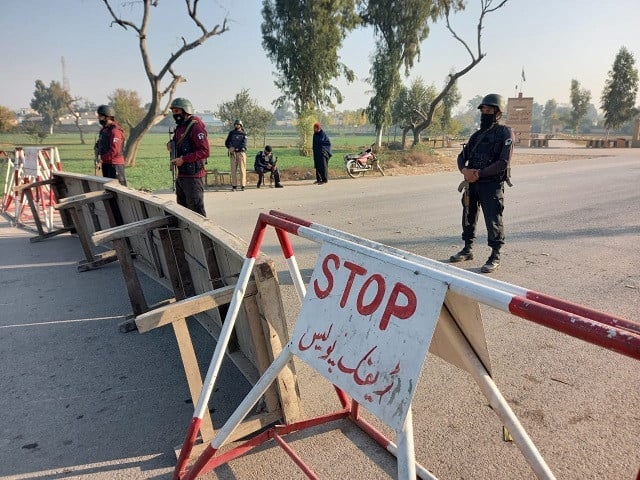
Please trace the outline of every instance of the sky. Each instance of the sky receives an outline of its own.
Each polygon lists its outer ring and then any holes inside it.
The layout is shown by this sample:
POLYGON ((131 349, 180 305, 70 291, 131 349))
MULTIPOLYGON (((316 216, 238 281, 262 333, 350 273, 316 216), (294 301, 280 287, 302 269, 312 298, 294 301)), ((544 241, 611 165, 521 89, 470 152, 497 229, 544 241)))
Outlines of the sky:
MULTIPOLYGON (((599 107, 601 94, 617 53, 624 45, 633 55, 640 68, 640 0, 612 0, 605 2, 578 0, 508 0, 505 6, 485 17, 482 44, 486 57, 458 82, 462 107, 475 96, 494 92, 509 97, 522 93, 542 105, 551 98, 561 104, 569 102, 571 80, 575 79, 592 94, 592 103, 599 107)), ((63 82, 63 71, 69 83, 71 94, 97 104, 108 103, 108 96, 118 89, 136 90, 144 103, 149 101, 150 87, 143 68, 135 31, 111 25, 111 18, 102 0, 2 0, 0 10, 5 39, 0 55, 0 105, 15 109, 29 107, 38 78, 48 85, 53 81, 63 82)), ((189 80, 178 87, 177 95, 191 100, 196 111, 215 110, 245 88, 261 107, 272 110, 271 102, 280 95, 274 84, 274 67, 261 45, 262 0, 200 0, 199 13, 200 20, 210 28, 227 18, 229 30, 182 56, 173 69, 189 80)), ((190 42, 200 34, 186 15, 183 0, 163 0, 152 10, 147 38, 153 68, 156 73, 180 46, 184 36, 190 42)), ((404 84, 418 78, 441 89, 449 70, 464 68, 471 60, 461 43, 455 40, 442 24, 435 24, 421 47, 421 57, 404 84)), ((371 29, 360 29, 350 34, 340 51, 341 60, 355 72, 357 79, 350 85, 340 78, 334 83, 344 95, 344 102, 336 110, 354 110, 367 107, 371 88, 367 81, 375 39, 371 29)), ((480 0, 468 0, 467 10, 452 17, 452 26, 475 52, 477 42, 476 29, 480 0)), ((122 16, 139 25, 141 8, 123 0, 112 0, 113 8, 122 16)))

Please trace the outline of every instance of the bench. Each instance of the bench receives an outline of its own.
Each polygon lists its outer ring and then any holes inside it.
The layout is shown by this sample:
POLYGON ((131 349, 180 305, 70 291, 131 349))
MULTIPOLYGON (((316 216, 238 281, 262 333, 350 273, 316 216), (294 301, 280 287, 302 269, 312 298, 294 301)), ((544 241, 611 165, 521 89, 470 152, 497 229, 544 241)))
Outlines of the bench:
MULTIPOLYGON (((205 187, 231 185, 231 171, 222 171, 215 169, 210 170, 206 170, 205 181, 205 187), (210 183, 209 177, 212 176, 212 183, 210 183)), ((274 181, 272 172, 269 175, 269 186, 273 188, 274 181)), ((258 175, 258 173, 254 170, 247 170, 247 175, 251 174, 258 175)))

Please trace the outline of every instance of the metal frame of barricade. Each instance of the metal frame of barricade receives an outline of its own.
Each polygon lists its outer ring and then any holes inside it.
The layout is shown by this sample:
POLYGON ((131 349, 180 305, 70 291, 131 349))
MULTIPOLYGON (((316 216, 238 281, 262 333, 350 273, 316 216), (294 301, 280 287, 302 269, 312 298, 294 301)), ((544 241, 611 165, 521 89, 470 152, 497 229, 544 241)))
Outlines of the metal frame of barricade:
MULTIPOLYGON (((415 462, 413 451, 413 426, 410 406, 402 429, 396 431, 399 445, 395 445, 359 415, 360 405, 338 387, 333 385, 343 408, 336 412, 288 425, 277 425, 236 447, 214 458, 217 452, 271 384, 279 372, 294 355, 288 345, 270 366, 198 459, 191 469, 187 469, 187 461, 194 443, 202 413, 209 399, 244 290, 267 227, 274 227, 299 297, 304 299, 306 292, 287 232, 320 243, 324 241, 351 246, 373 254, 385 255, 390 262, 411 265, 446 285, 452 291, 476 301, 627 356, 640 360, 640 324, 593 310, 536 292, 485 277, 333 229, 306 221, 281 212, 272 211, 260 215, 243 266, 225 324, 228 334, 221 333, 193 418, 189 426, 181 454, 174 472, 174 480, 192 479, 246 453, 272 438, 277 442, 309 478, 318 478, 282 439, 283 435, 340 419, 349 418, 398 459, 398 478, 407 479, 416 477, 434 479, 431 473, 415 462)), ((453 344, 460 349, 465 362, 469 364, 469 370, 498 416, 502 420, 538 478, 551 479, 555 478, 478 358, 455 325, 450 322, 445 328, 453 344)))
MULTIPOLYGON (((5 181, 5 192, 0 209, 8 214, 12 202, 14 207, 13 221, 17 224, 21 222, 25 210, 24 192, 15 193, 16 188, 27 184, 51 179, 53 173, 62 170, 62 166, 57 147, 19 147, 14 150, 14 162, 9 161, 5 181), (29 171, 25 167, 25 150, 30 148, 37 150, 35 162, 29 171)), ((53 207, 56 201, 53 189, 47 184, 36 186, 34 206, 39 209, 46 226, 50 232, 54 227, 54 217, 56 213, 53 207)), ((32 212, 33 215, 39 215, 39 212, 32 212)))

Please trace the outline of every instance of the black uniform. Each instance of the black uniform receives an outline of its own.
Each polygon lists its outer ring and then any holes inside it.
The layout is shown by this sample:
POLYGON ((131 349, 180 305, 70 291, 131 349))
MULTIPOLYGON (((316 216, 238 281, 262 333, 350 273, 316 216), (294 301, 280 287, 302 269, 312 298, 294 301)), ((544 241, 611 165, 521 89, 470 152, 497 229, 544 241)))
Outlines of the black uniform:
POLYGON ((488 244, 494 251, 499 251, 504 243, 504 231, 502 217, 504 205, 504 182, 507 178, 508 170, 513 148, 514 135, 510 128, 496 123, 487 130, 475 132, 457 159, 459 169, 467 168, 480 170, 480 177, 478 181, 469 184, 469 200, 467 206, 463 195, 462 238, 466 245, 471 245, 475 239, 475 232, 478 214, 478 206, 482 208, 488 235, 488 244))

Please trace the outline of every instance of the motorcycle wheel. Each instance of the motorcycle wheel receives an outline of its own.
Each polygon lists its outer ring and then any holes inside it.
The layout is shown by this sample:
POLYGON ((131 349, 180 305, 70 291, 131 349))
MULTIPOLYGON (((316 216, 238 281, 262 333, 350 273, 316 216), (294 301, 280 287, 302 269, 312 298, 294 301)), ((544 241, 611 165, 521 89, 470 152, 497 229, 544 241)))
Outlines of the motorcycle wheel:
POLYGON ((357 161, 355 160, 348 160, 345 165, 347 173, 351 178, 356 178, 360 177, 364 175, 364 172, 360 170, 358 166, 357 165, 357 161))

